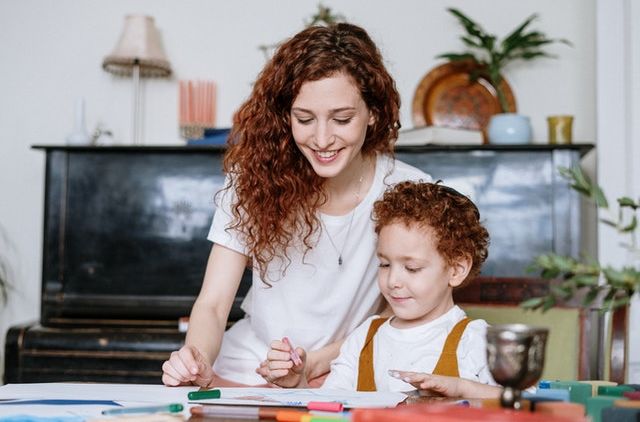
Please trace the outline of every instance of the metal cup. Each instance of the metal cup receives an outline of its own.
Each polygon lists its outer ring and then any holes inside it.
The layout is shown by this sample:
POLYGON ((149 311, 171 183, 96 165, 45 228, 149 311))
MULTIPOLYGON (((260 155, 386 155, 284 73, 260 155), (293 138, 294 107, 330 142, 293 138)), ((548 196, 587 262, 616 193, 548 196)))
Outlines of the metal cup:
POLYGON ((500 400, 502 407, 518 409, 521 407, 521 391, 533 385, 540 379, 544 365, 546 341, 549 329, 529 326, 522 324, 493 325, 487 329, 487 356, 489 369, 495 381, 504 387, 500 400))

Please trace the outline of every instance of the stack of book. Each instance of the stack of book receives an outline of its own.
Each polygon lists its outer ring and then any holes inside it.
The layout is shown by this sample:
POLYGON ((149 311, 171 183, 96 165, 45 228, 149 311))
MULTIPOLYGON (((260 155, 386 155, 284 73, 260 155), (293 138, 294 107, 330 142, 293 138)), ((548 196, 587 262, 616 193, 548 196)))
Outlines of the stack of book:
POLYGON ((473 130, 458 128, 454 128, 439 126, 424 126, 400 131, 395 146, 410 146, 434 144, 443 145, 483 145, 483 133, 479 130, 473 130))

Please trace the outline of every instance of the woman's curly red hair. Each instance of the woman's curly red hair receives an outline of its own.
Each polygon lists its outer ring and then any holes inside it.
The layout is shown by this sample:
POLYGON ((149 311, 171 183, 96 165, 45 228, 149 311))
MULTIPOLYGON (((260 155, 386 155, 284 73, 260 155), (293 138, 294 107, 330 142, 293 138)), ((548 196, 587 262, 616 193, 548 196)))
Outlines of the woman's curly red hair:
POLYGON ((375 202, 373 212, 376 233, 379 234, 381 229, 386 226, 397 223, 402 223, 408 227, 426 227, 432 229, 437 239, 437 249, 447 264, 451 265, 461 258, 467 257, 472 259, 472 266, 470 272, 461 285, 465 284, 477 276, 488 255, 489 233, 481 223, 478 209, 470 199, 451 188, 438 183, 406 182, 401 182, 386 191, 381 199, 375 202))
POLYGON ((226 189, 234 189, 237 196, 232 208, 234 222, 230 228, 239 231, 243 237, 255 268, 265 281, 268 263, 276 256, 289 260, 287 250, 295 236, 301 239, 306 253, 312 246, 313 236, 320 226, 316 210, 326 199, 322 187, 324 179, 319 177, 295 144, 292 134, 290 120, 290 109, 303 84, 308 81, 315 81, 340 73, 350 76, 375 120, 368 128, 362 151, 363 156, 372 156, 378 153, 393 154, 393 143, 398 134, 400 98, 394 82, 384 65, 380 52, 365 30, 352 24, 340 23, 324 27, 316 26, 305 29, 281 45, 259 75, 249 99, 240 107, 235 116, 224 161, 224 170, 230 177, 226 189))

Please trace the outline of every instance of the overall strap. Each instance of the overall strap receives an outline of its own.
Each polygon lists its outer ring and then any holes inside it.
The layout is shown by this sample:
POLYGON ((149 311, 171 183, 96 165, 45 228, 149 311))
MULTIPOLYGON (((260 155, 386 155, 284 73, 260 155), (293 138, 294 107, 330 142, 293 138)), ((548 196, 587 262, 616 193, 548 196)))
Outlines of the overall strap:
POLYGON ((467 317, 458 322, 446 338, 442 352, 432 374, 437 375, 459 377, 457 354, 457 349, 463 333, 468 323, 473 321, 467 317))
POLYGON ((376 391, 373 360, 373 339, 379 328, 388 318, 376 318, 371 321, 364 344, 361 350, 359 359, 357 391, 376 391))

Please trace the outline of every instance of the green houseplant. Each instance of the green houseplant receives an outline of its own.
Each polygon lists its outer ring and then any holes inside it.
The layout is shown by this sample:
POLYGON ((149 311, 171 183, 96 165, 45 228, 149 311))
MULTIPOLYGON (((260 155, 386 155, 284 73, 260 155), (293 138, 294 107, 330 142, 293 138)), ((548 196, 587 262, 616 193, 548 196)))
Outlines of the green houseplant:
MULTIPOLYGON (((537 18, 536 13, 530 16, 503 39, 499 41, 496 35, 488 33, 477 23, 457 9, 448 7, 449 12, 456 17, 466 32, 460 38, 468 50, 461 53, 448 52, 438 55, 437 58, 442 58, 452 61, 470 60, 476 63, 480 71, 486 72, 492 84, 495 88, 502 112, 509 112, 509 106, 506 100, 504 93, 500 87, 503 77, 501 73, 506 66, 517 60, 530 61, 540 57, 556 57, 545 52, 543 47, 555 42, 571 45, 569 41, 562 39, 555 39, 549 38, 542 32, 528 29, 529 25, 537 18)), ((479 73, 473 73, 471 79, 476 79, 479 73)))
MULTIPOLYGON (((603 312, 627 305, 634 294, 640 290, 640 249, 637 242, 638 229, 638 215, 640 207, 640 199, 634 200, 628 197, 619 197, 617 201, 617 210, 613 212, 613 216, 601 218, 600 221, 618 232, 625 240, 620 244, 630 252, 636 265, 630 265, 619 268, 601 265, 597 260, 586 257, 580 259, 549 253, 537 257, 531 267, 531 271, 538 271, 543 278, 559 280, 558 284, 552 285, 548 295, 527 300, 521 304, 526 308, 547 310, 561 302, 579 299, 584 307, 599 307, 603 312)), ((593 202, 599 210, 611 213, 609 202, 600 187, 589 179, 577 166, 576 168, 559 168, 561 175, 569 181, 572 188, 593 202)))
POLYGON ((481 74, 490 81, 495 90, 501 112, 491 117, 488 128, 488 138, 491 143, 528 143, 531 138, 531 129, 528 117, 513 113, 504 91, 504 85, 502 71, 511 63, 518 60, 529 61, 542 57, 555 57, 545 52, 544 47, 553 43, 558 42, 570 45, 567 40, 549 38, 543 33, 537 30, 529 29, 529 25, 537 18, 536 13, 530 16, 500 41, 496 35, 486 32, 480 25, 457 9, 453 8, 446 9, 455 17, 466 31, 460 38, 468 50, 461 53, 451 52, 440 54, 436 58, 443 58, 453 62, 468 61, 474 64, 470 73, 470 81, 475 82, 481 74))
MULTIPOLYGON (((328 25, 340 22, 345 22, 346 20, 344 16, 338 13, 332 12, 331 8, 319 3, 317 7, 317 12, 304 22, 305 28, 307 28, 316 25, 328 25)), ((270 59, 271 55, 280 44, 281 43, 276 43, 272 44, 267 44, 259 45, 258 47, 263 53, 266 60, 270 59)))

